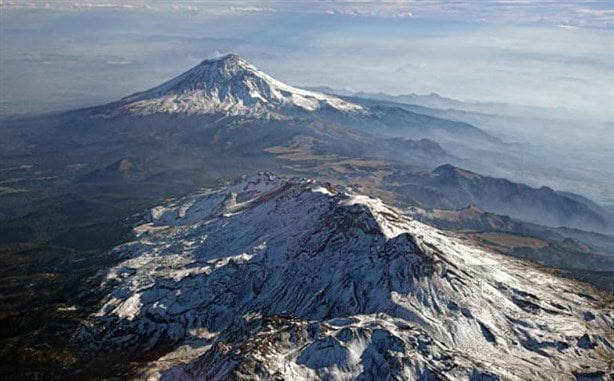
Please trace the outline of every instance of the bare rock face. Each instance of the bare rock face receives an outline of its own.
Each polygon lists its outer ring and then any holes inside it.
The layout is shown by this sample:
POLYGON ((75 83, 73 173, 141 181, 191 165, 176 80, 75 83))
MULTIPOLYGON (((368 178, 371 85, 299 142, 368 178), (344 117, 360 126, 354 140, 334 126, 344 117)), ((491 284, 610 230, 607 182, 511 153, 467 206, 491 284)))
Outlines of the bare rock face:
POLYGON ((563 380, 590 373, 607 375, 614 354, 612 305, 588 287, 557 277, 521 261, 484 251, 413 219, 376 199, 354 194, 350 189, 325 187, 310 180, 282 178, 267 174, 247 178, 226 188, 205 191, 152 209, 151 221, 135 228, 139 238, 112 251, 123 260, 105 274, 101 287, 107 294, 100 309, 81 329, 76 339, 97 343, 102 351, 136 347, 144 352, 165 347, 164 354, 143 365, 138 376, 159 379, 315 379, 338 380, 408 379, 563 380))

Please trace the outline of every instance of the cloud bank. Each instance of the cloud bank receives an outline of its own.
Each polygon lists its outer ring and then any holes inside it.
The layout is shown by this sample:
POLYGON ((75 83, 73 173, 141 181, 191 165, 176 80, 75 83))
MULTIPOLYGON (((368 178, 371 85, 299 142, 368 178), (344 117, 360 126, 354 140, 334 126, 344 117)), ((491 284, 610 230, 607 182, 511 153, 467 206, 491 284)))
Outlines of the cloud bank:
POLYGON ((54 9, 103 9, 202 12, 221 15, 228 14, 280 12, 401 18, 439 19, 493 23, 546 23, 557 25, 606 28, 614 25, 614 8, 610 0, 579 0, 575 1, 555 0, 405 0, 296 0, 292 1, 278 0, 179 0, 175 1, 161 0, 138 1, 134 0, 109 0, 82 2, 63 0, 46 1, 42 0, 16 1, 0 1, 0 7, 9 8, 54 9))

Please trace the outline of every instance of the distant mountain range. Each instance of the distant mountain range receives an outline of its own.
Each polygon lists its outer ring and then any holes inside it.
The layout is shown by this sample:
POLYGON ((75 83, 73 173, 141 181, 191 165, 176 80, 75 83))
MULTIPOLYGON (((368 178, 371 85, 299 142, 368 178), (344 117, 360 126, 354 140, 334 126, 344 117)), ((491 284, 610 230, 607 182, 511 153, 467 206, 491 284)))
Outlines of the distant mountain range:
POLYGON ((569 193, 557 192, 548 187, 534 188, 504 179, 485 176, 447 164, 425 174, 401 173, 391 177, 399 186, 398 193, 404 195, 428 207, 451 209, 461 208, 472 204, 489 211, 526 221, 554 227, 563 226, 606 230, 611 222, 609 214, 606 210, 586 199, 569 193))
MULTIPOLYGON (((313 86, 307 88, 312 90, 344 97, 353 97, 402 103, 436 109, 466 111, 470 112, 511 116, 517 116, 553 119, 574 119, 578 117, 578 113, 566 109, 561 107, 555 108, 549 108, 526 105, 514 104, 498 102, 468 102, 442 96, 436 93, 424 94, 409 94, 393 95, 381 92, 375 92, 353 91, 342 89, 336 89, 326 86, 313 86)), ((590 117, 586 114, 585 118, 590 117)))

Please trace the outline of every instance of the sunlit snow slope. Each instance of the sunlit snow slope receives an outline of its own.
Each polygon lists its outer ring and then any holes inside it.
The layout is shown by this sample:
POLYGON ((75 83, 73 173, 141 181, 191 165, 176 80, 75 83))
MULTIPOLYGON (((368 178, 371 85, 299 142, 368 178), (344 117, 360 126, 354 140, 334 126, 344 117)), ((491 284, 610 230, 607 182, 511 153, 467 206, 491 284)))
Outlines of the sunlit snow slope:
POLYGON ((297 109, 305 111, 313 111, 326 107, 342 111, 360 111, 362 107, 326 94, 300 89, 283 83, 269 76, 238 56, 230 54, 216 59, 207 60, 177 77, 155 88, 125 98, 120 101, 121 109, 137 114, 170 113, 178 112, 191 114, 220 113, 231 115, 274 116, 278 111, 297 109))
POLYGON ((108 294, 101 308, 80 331, 78 338, 108 349, 135 348, 144 352, 165 347, 162 357, 142 366, 139 376, 166 379, 190 379, 381 380, 385 379, 568 380, 586 376, 611 377, 614 320, 611 302, 587 286, 557 277, 524 262, 482 250, 444 232, 418 222, 376 199, 354 194, 348 189, 332 189, 308 180, 281 178, 266 174, 245 179, 227 188, 199 193, 151 210, 151 221, 137 228, 138 240, 117 247, 112 253, 123 260, 105 274, 102 287, 108 294))

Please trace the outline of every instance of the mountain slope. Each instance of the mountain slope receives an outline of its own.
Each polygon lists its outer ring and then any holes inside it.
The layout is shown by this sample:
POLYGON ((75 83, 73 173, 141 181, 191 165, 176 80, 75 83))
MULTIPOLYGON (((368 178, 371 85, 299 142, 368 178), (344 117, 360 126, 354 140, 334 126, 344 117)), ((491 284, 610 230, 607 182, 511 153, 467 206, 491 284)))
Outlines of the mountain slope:
POLYGON ((591 201, 579 196, 555 191, 549 187, 534 188, 504 179, 485 176, 447 164, 425 174, 398 174, 390 177, 401 184, 397 192, 415 198, 412 200, 429 207, 452 209, 465 207, 470 204, 474 204, 485 210, 548 226, 563 226, 600 231, 607 231, 612 228, 609 224, 610 217, 607 212, 591 201), (417 187, 422 192, 416 192, 417 187))
POLYGON ((480 250, 406 216, 375 199, 309 181, 260 175, 215 191, 207 191, 152 209, 152 221, 136 228, 139 238, 112 251, 123 261, 104 274, 103 289, 107 294, 100 309, 80 331, 76 339, 100 351, 118 351, 151 360, 139 366, 138 377, 169 379, 498 379, 520 380, 529 379, 561 380, 594 372, 605 375, 612 365, 612 305, 592 289, 534 268, 526 263, 480 250))
POLYGON ((207 60, 177 77, 149 90, 126 97, 119 102, 122 109, 137 114, 149 114, 162 112, 173 113, 187 113, 194 114, 219 112, 231 115, 274 115, 278 110, 298 109, 312 111, 323 108, 330 108, 343 111, 360 111, 363 107, 322 93, 300 89, 283 83, 269 76, 238 56, 231 54, 215 59, 207 60))
POLYGON ((331 95, 290 86, 271 77, 237 55, 230 54, 219 58, 206 60, 184 73, 156 87, 124 98, 117 102, 93 109, 97 113, 106 116, 128 115, 141 117, 165 114, 200 116, 207 115, 230 116, 238 118, 288 119, 293 118, 307 118, 342 125, 347 128, 358 129, 374 134, 415 139, 434 138, 449 142, 452 147, 459 145, 469 146, 473 142, 496 144, 501 142, 479 129, 468 124, 413 113, 398 107, 389 107, 359 99, 355 102, 331 95))

